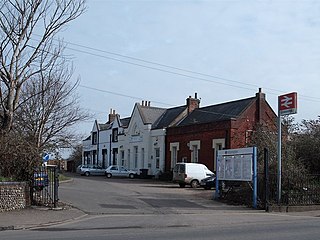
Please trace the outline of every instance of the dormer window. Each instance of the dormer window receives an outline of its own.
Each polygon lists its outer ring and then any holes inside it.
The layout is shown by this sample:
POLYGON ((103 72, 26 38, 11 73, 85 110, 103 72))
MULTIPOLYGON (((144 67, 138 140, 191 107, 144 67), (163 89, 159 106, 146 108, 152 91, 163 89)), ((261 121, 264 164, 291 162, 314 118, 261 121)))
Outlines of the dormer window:
POLYGON ((92 132, 92 145, 96 145, 98 141, 98 137, 97 132, 92 132))
POLYGON ((112 142, 118 142, 118 128, 114 128, 113 130, 112 128, 112 142))

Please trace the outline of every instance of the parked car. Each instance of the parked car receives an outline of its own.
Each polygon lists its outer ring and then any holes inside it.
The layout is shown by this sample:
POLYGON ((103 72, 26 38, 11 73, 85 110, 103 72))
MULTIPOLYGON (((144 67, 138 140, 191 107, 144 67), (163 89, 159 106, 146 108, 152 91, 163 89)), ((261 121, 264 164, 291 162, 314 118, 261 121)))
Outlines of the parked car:
POLYGON ((207 190, 210 190, 211 188, 215 188, 216 183, 215 179, 216 181, 216 176, 214 175, 207 177, 201 180, 200 182, 200 186, 207 190))
POLYGON ((173 182, 178 183, 180 187, 186 187, 184 186, 189 185, 193 188, 195 188, 199 186, 201 180, 209 176, 212 176, 214 173, 207 168, 204 164, 194 163, 177 163, 173 171, 173 182))
POLYGON ((105 173, 105 169, 100 166, 92 165, 80 165, 79 167, 78 165, 77 172, 80 173, 82 175, 88 176, 93 175, 104 175, 105 173))
POLYGON ((129 170, 122 166, 115 165, 111 165, 105 170, 105 174, 107 178, 110 178, 114 176, 119 177, 128 177, 132 179, 133 178, 137 175, 137 172, 130 170, 129 170))

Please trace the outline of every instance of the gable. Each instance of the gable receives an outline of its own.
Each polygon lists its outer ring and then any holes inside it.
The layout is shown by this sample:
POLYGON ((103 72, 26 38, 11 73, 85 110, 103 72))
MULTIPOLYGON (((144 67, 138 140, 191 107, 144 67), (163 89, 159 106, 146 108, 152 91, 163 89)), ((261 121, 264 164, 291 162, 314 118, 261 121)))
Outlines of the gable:
POLYGON ((139 104, 136 103, 133 110, 128 126, 128 132, 130 132, 137 131, 137 127, 138 128, 142 127, 143 123, 143 121, 139 112, 138 107, 139 104))
POLYGON ((93 128, 92 126, 92 131, 90 132, 97 132, 99 129, 98 123, 96 119, 94 122, 93 128))

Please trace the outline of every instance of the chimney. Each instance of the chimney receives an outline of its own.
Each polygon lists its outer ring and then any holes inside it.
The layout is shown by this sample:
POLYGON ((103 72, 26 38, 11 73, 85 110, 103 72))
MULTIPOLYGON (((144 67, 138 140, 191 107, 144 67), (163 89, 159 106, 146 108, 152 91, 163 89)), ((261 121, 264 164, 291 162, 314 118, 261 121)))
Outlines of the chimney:
POLYGON ((195 93, 195 97, 193 99, 190 95, 186 100, 186 104, 188 109, 188 114, 191 113, 194 109, 199 108, 200 102, 200 101, 197 97, 197 93, 195 93))
POLYGON ((108 122, 110 123, 114 121, 116 117, 116 113, 114 109, 113 111, 112 107, 110 110, 109 117, 109 121, 108 122))
POLYGON ((256 93, 256 98, 257 118, 258 123, 262 123, 263 111, 263 102, 265 102, 265 93, 263 93, 261 88, 260 87, 258 93, 256 93))

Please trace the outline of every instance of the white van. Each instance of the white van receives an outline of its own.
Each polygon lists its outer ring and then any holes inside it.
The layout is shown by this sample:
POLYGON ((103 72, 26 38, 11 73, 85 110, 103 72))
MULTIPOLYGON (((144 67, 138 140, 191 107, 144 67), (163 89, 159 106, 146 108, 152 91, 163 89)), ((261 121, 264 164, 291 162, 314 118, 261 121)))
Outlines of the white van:
POLYGON ((178 183, 180 187, 185 187, 185 185, 189 185, 193 188, 194 188, 198 187, 201 180, 205 178, 214 174, 214 173, 207 168, 204 164, 194 163, 177 163, 173 171, 173 182, 178 183))

